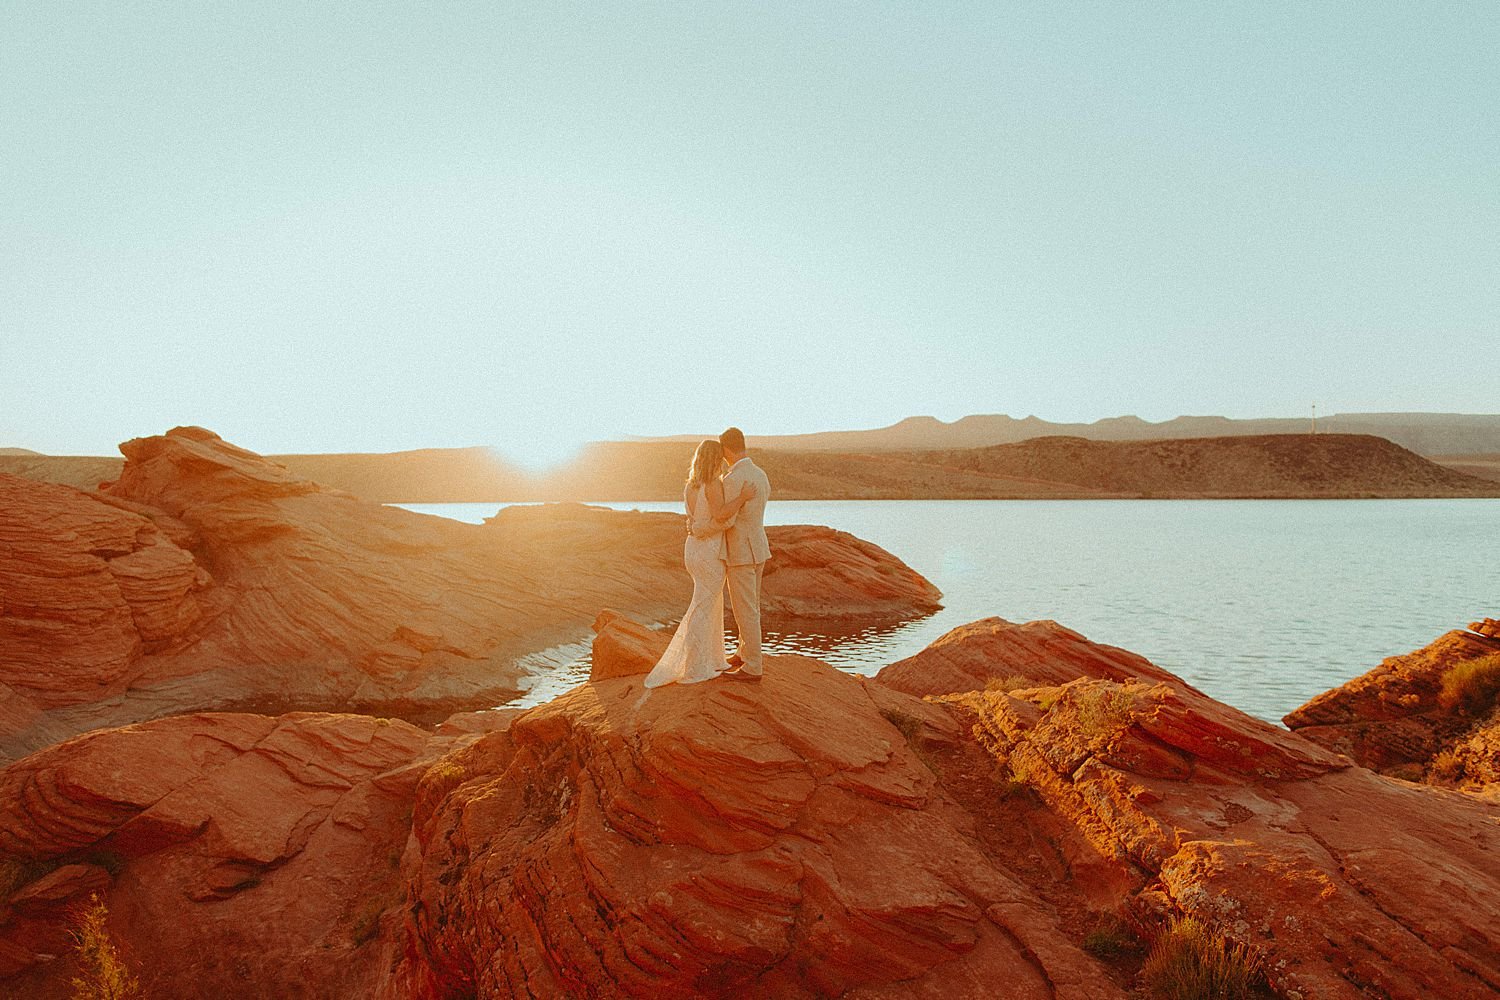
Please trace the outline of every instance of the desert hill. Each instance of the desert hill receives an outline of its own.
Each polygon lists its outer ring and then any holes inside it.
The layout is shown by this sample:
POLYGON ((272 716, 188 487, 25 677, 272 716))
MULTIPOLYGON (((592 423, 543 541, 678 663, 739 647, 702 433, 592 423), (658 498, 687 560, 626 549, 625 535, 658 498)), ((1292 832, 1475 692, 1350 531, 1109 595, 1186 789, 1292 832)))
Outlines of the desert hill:
POLYGON ((923 460, 964 472, 976 472, 1042 481, 1064 481, 1105 494, 1151 497, 1388 497, 1496 495, 1494 485, 1446 468, 1378 436, 1347 434, 1241 436, 1131 442, 1106 442, 1064 437, 1038 438, 1016 444, 958 451, 917 453, 923 460))
MULTIPOLYGON (((869 453, 758 451, 755 459, 768 473, 781 499, 1063 498, 1346 497, 1500 496, 1495 484, 1449 469, 1384 439, 1367 435, 1297 434, 1108 443, 1068 437, 1042 437, 1015 444, 972 449, 869 453)), ((694 445, 690 442, 617 442, 592 445, 578 462, 533 484, 536 499, 672 500, 680 496, 680 479, 694 445)))
MULTIPOLYGON (((1437 464, 1381 438, 1366 435, 1290 434, 1109 443, 1056 435, 985 448, 892 452, 756 451, 757 461, 768 471, 779 499, 880 499, 1310 497, 1443 497, 1500 495, 1496 482, 1437 464)), ((682 476, 695 442, 641 441, 592 443, 566 466, 541 475, 527 475, 485 448, 440 449, 382 454, 272 455, 293 476, 320 482, 376 502, 593 501, 671 501, 680 497, 682 476)), ((0 456, 0 472, 90 489, 119 477, 121 460, 95 457, 0 456)), ((1480 461, 1464 467, 1485 468, 1480 461)))
POLYGON ((1441 461, 1442 465, 1464 474, 1487 480, 1500 481, 1500 453, 1479 453, 1459 455, 1444 456, 1441 461))

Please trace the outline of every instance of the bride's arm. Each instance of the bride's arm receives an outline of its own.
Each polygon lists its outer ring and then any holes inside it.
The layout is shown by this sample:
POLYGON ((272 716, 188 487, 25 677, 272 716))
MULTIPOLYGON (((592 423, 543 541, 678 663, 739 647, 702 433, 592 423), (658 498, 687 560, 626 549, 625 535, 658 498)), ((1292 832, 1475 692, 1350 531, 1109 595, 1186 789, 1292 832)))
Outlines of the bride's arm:
POLYGON ((711 515, 717 526, 728 527, 743 507, 756 494, 753 486, 747 482, 743 484, 741 490, 734 500, 726 502, 723 481, 715 481, 709 485, 707 492, 711 515))

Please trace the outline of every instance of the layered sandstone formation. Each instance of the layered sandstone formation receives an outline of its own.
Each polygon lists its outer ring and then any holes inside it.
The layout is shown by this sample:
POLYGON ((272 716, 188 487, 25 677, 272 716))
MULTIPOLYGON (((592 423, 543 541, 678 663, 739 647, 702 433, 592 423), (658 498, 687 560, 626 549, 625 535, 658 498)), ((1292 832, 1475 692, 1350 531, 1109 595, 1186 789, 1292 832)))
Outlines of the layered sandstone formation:
POLYGON ((381 997, 978 997, 1124 997, 1123 988, 1067 934, 1059 915, 981 847, 970 816, 946 792, 895 723, 895 705, 909 711, 943 744, 959 740, 958 726, 946 713, 804 658, 776 657, 759 686, 726 680, 659 690, 643 701, 639 676, 594 682, 519 717, 506 732, 483 737, 430 769, 419 792, 407 875, 411 902, 401 940, 402 961, 381 997))
POLYGON ((994 616, 957 627, 916 654, 883 668, 876 677, 887 685, 917 697, 983 689, 988 686, 1025 687, 1064 683, 1083 676, 1119 682, 1132 680, 1184 682, 1134 652, 1091 642, 1080 634, 1053 621, 1034 621, 1018 625, 994 616))
MULTIPOLYGON (((1306 998, 1423 997, 1490 997, 1500 988, 1500 939, 1494 935, 1500 885, 1487 858, 1500 844, 1493 808, 1452 792, 1389 781, 1311 742, 1214 702, 1178 681, 1112 681, 1092 675, 1058 686, 956 692, 941 701, 973 726, 975 740, 1068 829, 1058 846, 1082 891, 1098 879, 1136 912, 1189 913, 1257 952, 1276 995, 1306 998)), ((976 646, 994 645, 994 638, 980 634, 968 639, 976 646)))
POLYGON ((1454 793, 1390 782, 1300 738, 1216 703, 1149 664, 1048 623, 1006 627, 992 620, 947 639, 944 657, 974 663, 996 650, 991 676, 962 675, 958 692, 927 700, 796 657, 772 658, 760 685, 724 680, 643 694, 639 675, 653 663, 662 639, 616 615, 602 618, 594 681, 449 755, 422 780, 406 868, 410 916, 398 938, 402 959, 381 997, 595 996, 1124 997, 1139 959, 1094 959, 1080 947, 1089 928, 1116 914, 1144 930, 1173 914, 1190 914, 1254 951, 1277 995, 1306 998, 1487 998, 1500 988, 1500 886, 1490 861, 1500 841, 1492 809, 1454 793), (1048 683, 1013 688, 1018 657, 1048 683))
POLYGON ((935 684, 907 663, 880 681, 844 674, 808 658, 772 657, 759 685, 724 679, 644 693, 640 682, 666 637, 618 614, 600 615, 594 680, 536 710, 463 714, 431 735, 404 723, 353 716, 196 714, 86 735, 10 765, 0 782, 0 991, 47 999, 68 995, 67 907, 92 892, 108 902, 114 939, 151 994, 192 1000, 230 996, 435 998, 596 997, 1112 998, 1137 995, 1140 953, 1127 940, 1186 913, 1253 950, 1277 996, 1325 1000, 1491 997, 1500 987, 1500 885, 1491 863, 1500 843, 1493 805, 1450 791, 1387 780, 1302 738, 1217 704, 1132 653, 1097 645, 1053 623, 976 622, 934 645, 934 665, 959 663, 948 692, 917 698, 935 684), (1099 926, 1123 927, 1110 950, 1089 943, 1099 926))
POLYGON ((0 890, 0 995, 45 999, 71 997, 70 910, 93 893, 109 906, 113 936, 148 997, 367 997, 379 972, 370 963, 381 914, 400 898, 399 864, 416 787, 433 757, 456 744, 454 736, 432 736, 402 721, 347 715, 294 714, 276 718, 243 714, 194 714, 85 735, 28 757, 0 772, 0 890))
POLYGON ((1486 618, 1464 630, 1449 631, 1427 646, 1404 655, 1390 657, 1370 671, 1320 695, 1284 717, 1288 727, 1311 740, 1346 754, 1367 767, 1404 778, 1450 782, 1456 779, 1481 784, 1500 782, 1500 715, 1491 709, 1474 713, 1459 706, 1442 705, 1440 698, 1445 674, 1460 664, 1500 654, 1500 624, 1486 618))
MULTIPOLYGON (((178 428, 165 435, 126 442, 120 479, 97 493, 0 475, 0 761, 98 726, 129 723, 175 711, 251 706, 262 709, 353 707, 418 716, 495 703, 515 694, 521 656, 582 637, 599 606, 612 605, 657 620, 681 613, 692 587, 681 563, 682 521, 677 516, 566 506, 509 510, 483 527, 375 505, 295 476, 278 465, 198 428, 178 428)), ((770 530, 777 558, 764 586, 768 622, 911 617, 935 609, 940 596, 933 586, 885 551, 829 528, 791 527, 770 530)))

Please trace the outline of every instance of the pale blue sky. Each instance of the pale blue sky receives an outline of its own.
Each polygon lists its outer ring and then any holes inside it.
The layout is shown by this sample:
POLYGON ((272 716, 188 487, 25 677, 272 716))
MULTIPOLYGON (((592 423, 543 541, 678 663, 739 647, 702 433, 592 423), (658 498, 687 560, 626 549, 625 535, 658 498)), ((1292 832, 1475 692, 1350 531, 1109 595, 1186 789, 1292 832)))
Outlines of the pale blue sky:
POLYGON ((1500 6, 1493 3, 859 4, 19 3, 0 9, 0 446, 105 454, 121 439, 192 421, 259 451, 370 450, 485 443, 541 459, 585 438, 716 430, 729 421, 766 434, 883 425, 910 414, 1031 413, 1057 420, 1206 413, 1251 416, 1363 410, 1500 411, 1492 374, 1500 335, 1500 6))

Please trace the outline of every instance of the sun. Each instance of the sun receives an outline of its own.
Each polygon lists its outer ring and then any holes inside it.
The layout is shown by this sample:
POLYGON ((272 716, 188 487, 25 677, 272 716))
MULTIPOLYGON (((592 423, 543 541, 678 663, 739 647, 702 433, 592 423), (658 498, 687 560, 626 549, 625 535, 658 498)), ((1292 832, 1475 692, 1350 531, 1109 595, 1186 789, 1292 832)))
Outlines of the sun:
POLYGON ((558 469, 578 457, 587 442, 562 435, 542 433, 510 436, 502 443, 491 447, 504 460, 531 475, 540 475, 558 469))

